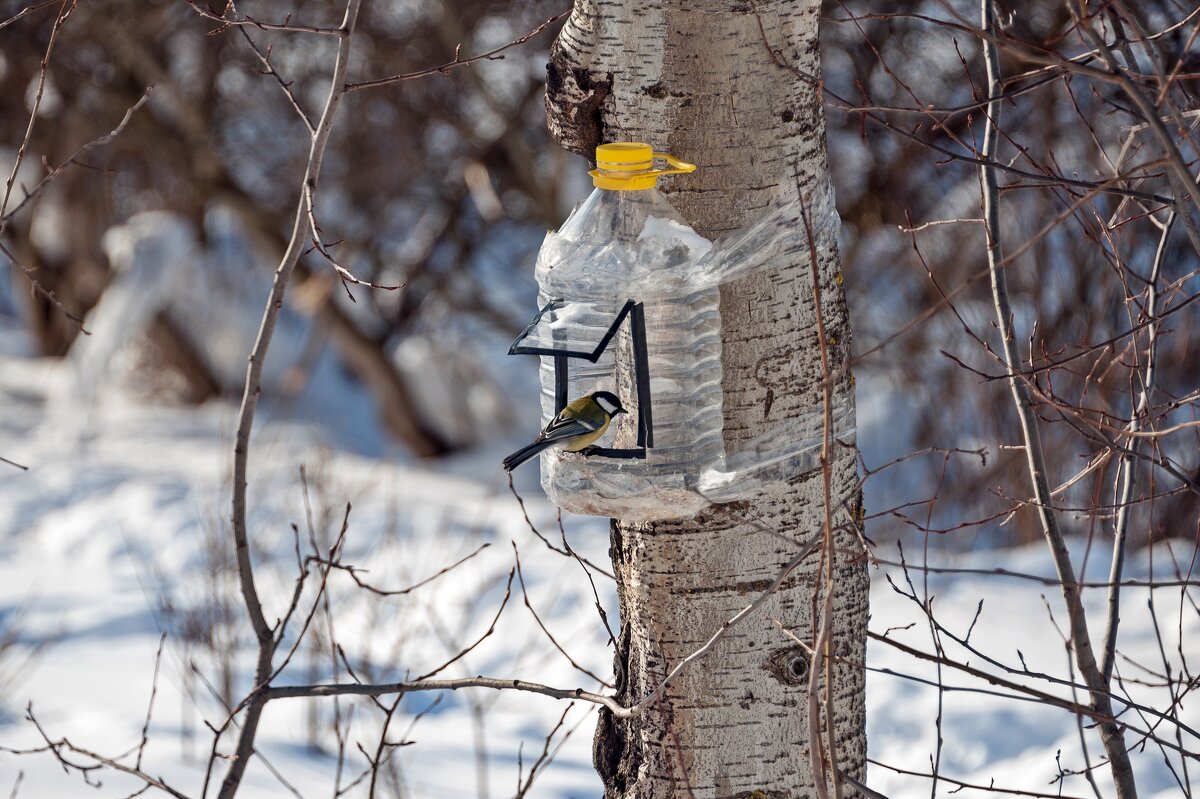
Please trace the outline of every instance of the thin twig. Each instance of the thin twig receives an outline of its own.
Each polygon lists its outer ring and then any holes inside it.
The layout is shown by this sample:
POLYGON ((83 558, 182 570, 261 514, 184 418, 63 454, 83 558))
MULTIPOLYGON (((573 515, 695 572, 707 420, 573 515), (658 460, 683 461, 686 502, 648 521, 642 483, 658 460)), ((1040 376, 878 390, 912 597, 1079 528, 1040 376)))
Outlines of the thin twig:
POLYGON ((29 467, 16 462, 6 458, 0 456, 0 462, 11 466, 24 471, 29 471, 29 467))
MULTIPOLYGON (((1136 463, 1142 441, 1139 437, 1132 437, 1129 444, 1130 452, 1120 459, 1120 493, 1117 499, 1117 515, 1114 524, 1113 552, 1110 573, 1105 632, 1102 640, 1101 671, 1105 685, 1111 684, 1119 624, 1120 598, 1128 525, 1132 509, 1131 502, 1136 476, 1136 463)), ((1143 373, 1134 376, 1141 379, 1141 387, 1129 424, 1129 432, 1135 434, 1140 431, 1143 417, 1148 413, 1156 376, 1155 363, 1158 327, 1151 325, 1147 331, 1146 361, 1143 373)), ((1158 296, 1158 282, 1169 236, 1176 218, 1175 212, 1171 212, 1164 223, 1152 267, 1143 316, 1152 318, 1155 314, 1158 296)))
POLYGON ((42 0, 24 8, 15 14, 0 22, 0 30, 16 22, 28 14, 60 1, 58 0, 42 0))
POLYGON ((834 561, 836 555, 833 538, 832 502, 832 377, 822 305, 821 284, 816 242, 806 202, 801 199, 800 210, 808 246, 814 311, 822 377, 821 385, 823 422, 820 455, 823 506, 822 557, 824 567, 823 598, 817 636, 814 645, 808 685, 808 717, 809 755, 818 796, 825 799, 829 784, 833 785, 835 799, 841 799, 841 782, 836 778, 839 770, 836 752, 836 736, 832 690, 833 641, 834 561), (826 728, 825 759, 819 758, 819 723, 821 703, 818 698, 818 687, 823 676, 825 692, 823 705, 826 728))
MULTIPOLYGON (((958 787, 948 793, 955 794, 964 789, 971 789, 1008 795, 1031 797, 1038 799, 1084 799, 1084 797, 1076 797, 1060 793, 1047 793, 996 786, 971 783, 948 777, 943 776, 939 779, 958 787)), ((871 758, 867 758, 868 763, 884 768, 899 774, 928 778, 930 774, 906 769, 891 765, 871 758)))
MULTIPOLYGON (((1200 226, 1194 212, 1200 208, 1200 189, 1175 140, 1167 130, 1153 102, 1130 79, 1120 67, 1111 49, 1103 39, 1095 33, 1089 22, 1083 21, 1075 16, 1076 26, 1097 50, 1108 68, 1108 72, 1095 68, 1081 66, 1076 69, 1092 77, 1116 83, 1137 108, 1161 149, 1169 167, 1169 182, 1175 195, 1173 206, 1179 216, 1197 254, 1200 254, 1200 226)), ((1185 125, 1179 124, 1177 129, 1186 130, 1185 125)), ((1068 3, 1067 8, 1074 14, 1074 10, 1068 3)))
POLYGON ((581 689, 563 689, 519 679, 477 676, 464 678, 430 679, 389 683, 345 683, 272 686, 263 692, 268 700, 326 696, 378 696, 397 693, 455 690, 474 687, 498 690, 512 690, 538 694, 558 699, 578 699, 604 706, 623 719, 636 715, 610 697, 581 689))
POLYGON ((151 692, 137 750, 137 756, 135 764, 135 769, 140 769, 144 751, 148 741, 148 733, 157 691, 157 687, 163 649, 167 636, 165 632, 160 635, 160 640, 156 653, 151 692))
POLYGON ((330 245, 326 244, 322 239, 320 227, 316 219, 314 185, 306 184, 304 190, 304 198, 311 237, 312 248, 332 267, 341 282, 349 300, 356 303, 356 299, 350 290, 350 284, 382 290, 393 291, 404 287, 405 283, 395 284, 386 284, 376 283, 358 278, 350 270, 338 263, 329 250, 330 245))
POLYGON ((310 117, 301 105, 292 88, 293 81, 286 81, 270 61, 270 48, 265 52, 261 49, 249 34, 245 27, 239 27, 238 31, 264 67, 263 74, 274 79, 297 115, 301 119, 310 135, 315 134, 315 127, 310 117))
POLYGON ((576 554, 568 548, 560 549, 550 542, 533 523, 530 517, 524 500, 516 490, 511 473, 508 473, 508 488, 517 501, 522 512, 524 520, 532 533, 542 541, 548 549, 565 557, 572 557, 579 560, 587 566, 610 579, 615 579, 614 574, 597 565, 588 559, 576 554))
POLYGON ((525 606, 530 612, 538 626, 558 651, 566 658, 573 668, 593 679, 598 683, 608 688, 613 688, 614 686, 578 663, 561 645, 548 629, 537 613, 530 601, 527 588, 523 576, 519 553, 514 540, 512 544, 516 565, 516 571, 525 606))
POLYGON ((981 224, 985 221, 980 218, 958 218, 956 219, 935 220, 916 226, 897 226, 900 233, 910 234, 923 231, 938 226, 946 225, 969 224, 981 224))
POLYGON ((155 87, 151 85, 146 87, 140 98, 129 107, 118 124, 107 133, 95 138, 78 148, 72 155, 52 169, 31 189, 24 190, 24 197, 6 212, 0 212, 0 232, 2 232, 9 222, 13 218, 46 187, 62 174, 67 167, 81 163, 81 159, 93 149, 108 144, 121 134, 129 125, 135 113, 147 103, 155 87))
POLYGON ((472 552, 453 563, 444 567, 432 575, 401 589, 382 589, 367 582, 358 575, 368 572, 368 570, 339 562, 332 562, 316 556, 309 556, 305 561, 321 564, 327 564, 338 570, 347 573, 357 586, 378 596, 384 597, 403 596, 430 584, 469 561, 491 546, 491 542, 484 542, 472 552))
POLYGON ((454 59, 438 66, 427 68, 413 72, 397 74, 389 77, 347 84, 345 86, 346 91, 353 91, 384 86, 405 81, 436 75, 447 75, 455 69, 484 60, 503 60, 502 52, 525 43, 538 35, 555 23, 569 15, 571 11, 567 10, 546 20, 535 28, 522 36, 501 46, 480 54, 462 59, 456 50, 454 59))
MULTIPOLYGON (((937 574, 974 575, 1001 577, 1032 581, 1048 586, 1062 587, 1063 583, 1061 579, 1014 571, 999 567, 988 569, 960 567, 943 567, 907 564, 889 559, 871 556, 871 563, 883 566, 903 566, 909 569, 937 574)), ((1200 587, 1200 578, 1184 578, 1175 580, 1160 580, 1156 579, 1142 580, 1122 580, 1119 584, 1123 587, 1143 587, 1153 589, 1200 587)), ((1105 581, 1077 581, 1075 584, 1082 588, 1110 588, 1112 583, 1105 581)))
POLYGON ((537 759, 531 767, 527 777, 520 785, 513 799, 524 799, 531 787, 539 769, 546 765, 552 757, 550 746, 554 736, 565 722, 567 715, 574 706, 573 702, 567 705, 556 724, 545 738, 542 751, 537 759))
POLYGON ((16 749, 0 746, 0 750, 16 755, 26 755, 45 752, 49 752, 53 754, 65 771, 74 771, 79 773, 87 784, 92 787, 99 787, 99 781, 92 779, 91 774, 102 769, 108 769, 129 775, 178 799, 190 799, 186 795, 173 788, 161 778, 153 776, 137 767, 132 767, 74 744, 64 737, 56 740, 52 740, 33 712, 31 703, 26 707, 26 719, 31 722, 44 742, 43 746, 26 749, 16 749), (68 754, 77 755, 93 762, 85 763, 68 758, 68 754))
POLYGON ((55 48, 61 29, 77 5, 78 0, 63 0, 60 10, 52 27, 48 42, 40 65, 36 92, 30 110, 29 118, 24 135, 17 151, 10 174, 6 182, 3 196, 0 200, 0 219, 4 218, 14 184, 28 148, 44 95, 50 60, 55 48))
POLYGON ((281 23, 263 22, 248 16, 236 17, 236 10, 230 1, 225 14, 218 15, 206 8, 195 0, 184 0, 195 13, 204 18, 221 23, 220 27, 210 31, 209 35, 221 34, 231 27, 252 26, 263 31, 280 31, 332 36, 346 39, 351 33, 344 26, 332 27, 324 27, 290 23, 290 15, 281 23), (231 11, 235 16, 228 16, 231 11))
MULTIPOLYGON (((13 188, 30 143, 43 98, 50 62, 60 31, 76 7, 78 0, 64 0, 53 25, 39 69, 37 87, 25 132, 14 159, 10 174, 5 184, 3 196, 0 200, 0 233, 4 230, 9 218, 7 211, 13 188)), ((80 317, 68 311, 51 290, 47 289, 34 276, 34 270, 26 266, 0 241, 0 250, 13 265, 19 267, 29 281, 34 292, 40 294, 69 319, 77 324, 82 332, 87 334, 80 317)))
POLYGON ((283 698, 352 695, 377 696, 399 692, 446 690, 473 687, 530 692, 561 699, 579 699, 604 706, 618 718, 627 719, 639 716, 660 699, 669 685, 690 667, 704 658, 725 635, 769 600, 797 567, 821 547, 819 534, 806 548, 782 568, 771 585, 742 610, 723 623, 703 645, 680 661, 656 687, 631 707, 623 706, 610 697, 579 689, 563 689, 523 680, 482 677, 434 680, 429 678, 469 652, 479 641, 428 675, 414 680, 390 683, 313 684, 268 687, 259 693, 264 701, 283 698))
MULTIPOLYGON (((803 82, 840 102, 848 110, 861 114, 890 132, 940 154, 953 161, 999 170, 1047 186, 1067 186, 1156 202, 1165 205, 1171 205, 1175 202, 1174 198, 1127 188, 1120 184, 1129 180, 1129 176, 1117 176, 1101 181, 1089 181, 1069 178, 1062 175, 1031 172, 983 155, 969 155, 958 152, 923 138, 892 123, 881 114, 872 111, 865 107, 856 106, 830 89, 824 82, 785 61, 781 52, 770 44, 762 19, 755 8, 761 40, 776 66, 788 71, 803 82)), ((953 26, 943 20, 930 20, 953 27, 961 27, 972 32, 977 30, 968 26, 953 26)), ((998 100, 1004 95, 998 94, 991 99, 998 100)))
MULTIPOLYGON (((1100 724, 1117 724, 1115 716, 1101 714, 1092 704, 1084 705, 1035 688, 1026 682, 1008 679, 963 662, 956 661, 947 657, 922 651, 879 633, 868 631, 868 637, 886 644, 909 656, 930 662, 939 662, 951 668, 991 684, 1026 696, 1039 703, 1056 707, 1075 714, 1081 714, 1100 724)), ((1137 730, 1135 726, 1126 724, 1127 728, 1183 755, 1200 761, 1200 755, 1195 750, 1169 742, 1147 731, 1137 730)), ((1067 684, 1066 680, 1048 678, 1043 675, 1037 675, 1026 669, 1013 669, 988 661, 1026 679, 1031 676, 1040 676, 1056 684, 1067 684)), ((1158 717, 1173 720, 1167 714, 1149 707, 1130 703, 1135 707, 1158 717)), ((936 687, 935 683, 884 669, 879 669, 884 673, 889 673, 936 687)), ((978 650, 966 646, 969 651, 978 654, 978 650)), ((966 690, 947 686, 945 690, 966 690)), ((1004 698, 1015 699, 1019 697, 1012 696, 1004 698)))
POLYGON ((511 595, 511 589, 515 568, 509 571, 504 595, 495 615, 484 633, 475 641, 436 668, 417 678, 416 682, 425 681, 444 670, 457 661, 464 657, 480 645, 484 640, 492 635, 511 595))

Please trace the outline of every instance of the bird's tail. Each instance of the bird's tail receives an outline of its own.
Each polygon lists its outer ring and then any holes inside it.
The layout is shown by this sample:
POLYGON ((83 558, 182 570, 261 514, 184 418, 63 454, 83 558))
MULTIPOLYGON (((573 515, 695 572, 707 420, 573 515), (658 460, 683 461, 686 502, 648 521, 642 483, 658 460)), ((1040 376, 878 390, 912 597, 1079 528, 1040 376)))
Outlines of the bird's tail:
POLYGON ((504 470, 510 472, 538 454, 558 442, 550 440, 544 441, 536 441, 512 453, 505 458, 502 463, 504 470))

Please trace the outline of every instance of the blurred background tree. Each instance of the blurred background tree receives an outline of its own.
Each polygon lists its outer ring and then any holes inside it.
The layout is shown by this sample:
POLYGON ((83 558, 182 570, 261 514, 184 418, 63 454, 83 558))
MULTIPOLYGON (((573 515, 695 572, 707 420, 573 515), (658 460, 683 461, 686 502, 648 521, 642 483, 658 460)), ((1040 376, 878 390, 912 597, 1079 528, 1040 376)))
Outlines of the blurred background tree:
MULTIPOLYGON (((338 258, 366 281, 408 284, 402 291, 354 290, 354 304, 319 253, 308 253, 289 303, 301 340, 277 352, 283 393, 303 391, 327 342, 344 370, 369 390, 386 430, 419 456, 442 455, 512 427, 511 389, 498 356, 534 306, 530 264, 544 230, 557 224, 584 190, 580 166, 548 141, 542 106, 545 56, 557 22, 524 45, 443 75, 351 92, 331 142, 317 211, 338 258)), ((987 458, 932 455, 867 481, 870 534, 885 538, 924 528, 948 532, 962 546, 1035 538, 1033 514, 999 486, 1022 484, 1011 409, 994 361, 973 337, 994 333, 982 249, 977 169, 968 158, 978 143, 982 78, 972 3, 908 0, 883 7, 866 2, 828 2, 822 39, 832 167, 841 211, 846 282, 855 325, 864 457, 869 468, 922 448, 987 450, 987 458)), ((86 155, 11 220, 2 235, 14 254, 74 314, 84 316, 114 279, 101 243, 106 231, 142 211, 167 209, 182 216, 231 275, 228 294, 245 296, 250 320, 285 237, 307 144, 281 82, 309 115, 320 101, 320 70, 335 43, 328 37, 222 26, 181 0, 80 3, 61 30, 21 176, 25 185, 116 124, 150 85, 154 93, 118 138, 86 155)), ((1200 50, 1189 4, 1152 0, 1103 8, 1015 1, 1001 4, 1014 47, 1001 48, 1008 103, 1002 161, 1017 169, 1002 189, 1012 260, 1007 270, 1020 330, 1034 331, 1022 347, 1035 366, 1081 356, 1040 379, 1054 396, 1087 412, 1087 425, 1121 427, 1129 418, 1143 337, 1088 351, 1134 325, 1160 236, 1146 204, 1056 180, 1111 181, 1149 194, 1172 195, 1167 169, 1138 112, 1118 88, 1028 60, 1022 51, 1074 56, 1088 49, 1073 16, 1087 10, 1132 74, 1170 76, 1158 107, 1183 113, 1189 129, 1177 135, 1186 158, 1193 159, 1200 50)), ((552 2, 368 2, 355 44, 352 80, 363 81, 443 64, 511 42, 567 8, 552 2)), ((251 329, 215 349, 212 334, 168 311, 158 315, 144 340, 145 371, 177 398, 197 402, 238 387, 251 329)), ((5 30, 0 67, 0 137, 9 158, 23 138, 58 3, 39 4, 5 30)), ((1048 408, 1044 436, 1057 458, 1056 486, 1099 458, 1092 470, 1061 493, 1065 507, 1093 508, 1117 477, 1104 440, 1048 408)), ((1187 393, 1200 375, 1192 344, 1198 309, 1175 312, 1159 332, 1162 425, 1191 418, 1187 393)), ((13 289, 0 307, 18 316, 40 354, 63 355, 80 329, 10 265, 13 289)), ((1193 535, 1197 495, 1175 484, 1136 526, 1141 543, 1156 535, 1193 535)), ((237 5, 240 14, 319 26, 336 24, 338 7, 316 0, 285 9, 259 1, 237 5)), ((1165 239, 1162 282, 1182 298, 1197 255, 1180 224, 1165 239)), ((1187 430, 1166 446, 1184 474, 1200 475, 1200 438, 1187 430)), ((1070 521, 1075 532, 1089 532, 1101 515, 1080 512, 1070 521)), ((6 0, 4 20, 27 6, 6 0)))
MULTIPOLYGON (((352 92, 331 142, 318 209, 326 241, 341 240, 336 256, 365 281, 407 285, 402 292, 355 290, 353 304, 319 253, 307 254, 290 310, 313 319, 283 388, 296 392, 310 371, 312 355, 330 340, 344 366, 372 392, 386 428, 419 456, 439 455, 460 447, 507 410, 469 344, 490 331, 513 337, 520 330, 532 284, 528 267, 541 234, 568 210, 560 205, 564 154, 546 146, 541 96, 545 57, 538 47, 514 47, 499 57, 428 79, 352 92), (467 392, 472 384, 488 395, 457 416, 436 411, 436 398, 467 392)), ((219 254, 252 308, 290 231, 295 179, 308 155, 304 124, 279 84, 288 87, 304 113, 312 115, 322 97, 325 66, 336 43, 332 37, 224 26, 183 2, 113 2, 80 3, 62 26, 14 200, 41 177, 42 166, 59 165, 83 144, 112 129, 149 86, 153 95, 121 134, 64 173, 13 219, 6 233, 15 255, 74 315, 86 315, 114 278, 101 244, 106 231, 142 211, 168 210, 188 221, 207 250, 232 227, 241 246, 219 254)), ((410 72, 495 48, 528 32, 562 9, 548 2, 368 3, 356 35, 352 81, 410 72)), ((197 402, 238 388, 251 330, 215 353, 201 339, 210 334, 163 313, 148 332, 152 355, 146 367, 173 373, 176 398, 197 402)), ((42 4, 7 33, 0 61, 0 138, 8 147, 7 166, 25 132, 59 3, 42 4)), ((21 271, 12 266, 19 313, 41 355, 65 355, 80 331, 78 326, 41 294, 23 291, 21 271)), ((237 13, 316 26, 336 26, 341 11, 329 2, 306 2, 284 12, 268 3, 239 4, 237 13)), ((9 2, 4 19, 22 7, 9 2)))

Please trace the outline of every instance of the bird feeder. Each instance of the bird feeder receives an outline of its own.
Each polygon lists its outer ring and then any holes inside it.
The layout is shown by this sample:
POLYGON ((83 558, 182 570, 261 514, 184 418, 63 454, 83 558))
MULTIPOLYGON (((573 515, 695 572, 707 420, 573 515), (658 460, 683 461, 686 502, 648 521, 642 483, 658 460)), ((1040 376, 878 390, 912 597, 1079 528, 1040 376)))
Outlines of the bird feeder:
POLYGON ((647 450, 653 447, 653 418, 645 328, 644 304, 628 298, 616 311, 613 307, 570 303, 560 298, 545 304, 509 349, 509 354, 529 354, 551 358, 554 382, 554 415, 562 411, 573 398, 570 394, 570 365, 574 359, 595 365, 625 324, 632 347, 633 382, 636 394, 637 439, 635 447, 593 447, 588 454, 593 457, 646 459, 647 450), (582 313, 594 316, 593 324, 583 323, 582 313), (603 333, 596 341, 595 332, 603 333))
MULTIPOLYGON (((764 209, 757 222, 713 243, 696 233, 655 186, 659 176, 690 173, 696 168, 640 143, 605 144, 597 148, 597 169, 591 172, 596 189, 542 245, 535 270, 539 288, 539 311, 510 348, 510 353, 541 356, 541 405, 545 424, 572 400, 596 390, 613 391, 630 412, 616 417, 603 438, 583 453, 552 449, 542 453, 542 484, 552 502, 572 512, 641 521, 692 516, 708 504, 736 500, 772 480, 786 479, 815 458, 811 432, 820 429, 820 414, 780 434, 740 443, 735 452, 726 452, 722 403, 720 284, 764 267, 785 249, 794 258, 800 219, 796 201, 764 209)), ((816 214, 818 246, 834 246, 837 224, 831 191, 816 214)))

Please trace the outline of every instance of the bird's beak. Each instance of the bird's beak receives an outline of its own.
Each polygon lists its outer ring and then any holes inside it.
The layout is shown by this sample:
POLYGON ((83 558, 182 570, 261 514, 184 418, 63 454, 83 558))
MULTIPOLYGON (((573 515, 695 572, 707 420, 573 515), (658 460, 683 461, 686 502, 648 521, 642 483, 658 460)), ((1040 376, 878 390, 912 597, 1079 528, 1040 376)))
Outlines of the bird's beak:
POLYGON ((623 408, 621 408, 616 411, 614 415, 624 414, 628 414, 627 410, 623 408))

